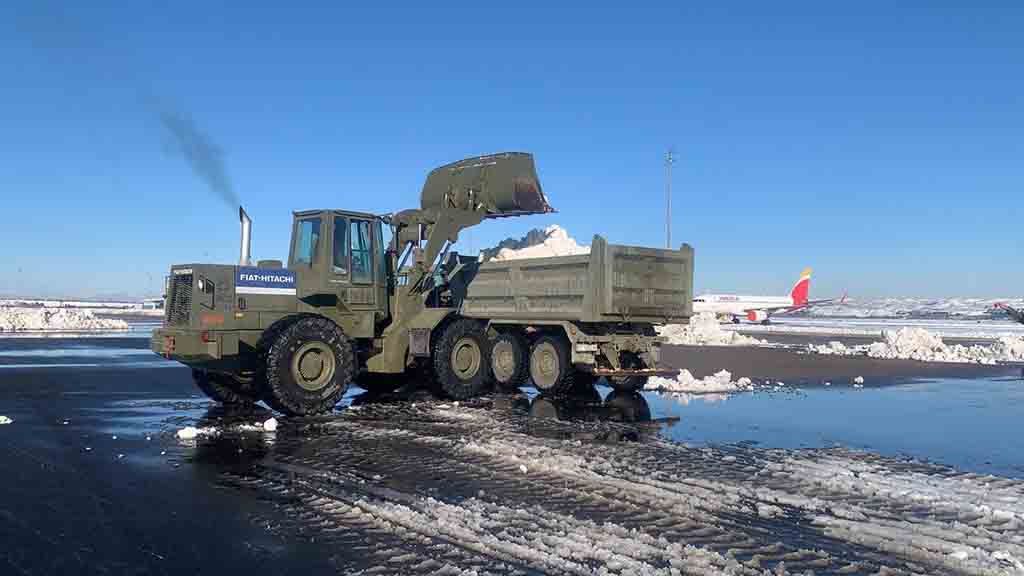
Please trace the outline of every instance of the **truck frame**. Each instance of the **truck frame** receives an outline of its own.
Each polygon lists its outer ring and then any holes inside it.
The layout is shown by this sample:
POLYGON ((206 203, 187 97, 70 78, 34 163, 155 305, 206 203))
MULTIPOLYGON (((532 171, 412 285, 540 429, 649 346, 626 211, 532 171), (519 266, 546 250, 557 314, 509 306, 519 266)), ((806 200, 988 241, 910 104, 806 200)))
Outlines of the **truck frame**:
POLYGON ((430 171, 422 191, 420 208, 384 215, 342 210, 295 211, 287 267, 275 260, 250 261, 251 219, 239 208, 242 241, 239 265, 193 263, 172 266, 167 280, 164 324, 151 336, 152 351, 190 366, 197 386, 217 402, 245 404, 261 400, 290 416, 329 412, 354 381, 366 389, 387 389, 414 377, 455 400, 485 393, 493 387, 516 388, 530 381, 541 391, 556 394, 603 376, 619 390, 638 390, 657 369, 661 339, 655 334, 655 325, 686 322, 692 314, 693 249, 685 244, 676 250, 614 245, 595 235, 588 255, 483 262, 451 251, 461 231, 487 219, 554 212, 541 189, 531 154, 509 152, 465 159, 430 171))

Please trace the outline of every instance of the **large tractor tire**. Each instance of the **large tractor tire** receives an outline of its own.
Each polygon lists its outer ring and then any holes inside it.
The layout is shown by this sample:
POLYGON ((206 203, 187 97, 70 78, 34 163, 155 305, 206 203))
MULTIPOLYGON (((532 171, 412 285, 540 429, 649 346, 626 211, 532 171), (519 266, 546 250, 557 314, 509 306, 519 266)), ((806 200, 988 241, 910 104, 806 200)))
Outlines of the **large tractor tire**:
POLYGON ((274 408, 289 415, 303 416, 329 412, 345 393, 355 373, 355 358, 351 342, 339 327, 328 319, 317 316, 308 316, 291 323, 279 333, 266 354, 267 360, 266 372, 267 400, 274 408))
POLYGON ((516 330, 501 332, 493 341, 491 352, 491 368, 496 383, 502 390, 514 392, 529 381, 529 347, 526 339, 520 331, 516 330))
POLYGON ((482 324, 475 320, 463 318, 450 323, 442 329, 440 336, 435 343, 433 358, 434 368, 438 384, 443 392, 452 399, 459 400, 471 398, 489 391, 493 384, 491 369, 490 349, 491 345, 482 324))
POLYGON ((205 370, 193 369, 192 374, 196 386, 207 396, 216 402, 227 405, 235 406, 252 405, 256 400, 256 393, 247 393, 241 383, 234 381, 229 375, 209 372, 205 370))
POLYGON ((570 343, 564 336, 546 335, 537 339, 531 348, 529 363, 529 372, 534 385, 539 392, 551 395, 565 394, 571 391, 575 384, 576 371, 572 364, 569 347, 570 343))

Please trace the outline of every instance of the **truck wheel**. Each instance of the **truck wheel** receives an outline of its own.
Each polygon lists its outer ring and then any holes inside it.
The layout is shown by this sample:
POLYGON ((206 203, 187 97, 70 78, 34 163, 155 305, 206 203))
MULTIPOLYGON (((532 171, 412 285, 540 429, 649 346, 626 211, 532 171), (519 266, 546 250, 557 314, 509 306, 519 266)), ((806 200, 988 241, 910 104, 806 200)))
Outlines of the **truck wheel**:
POLYGON ((491 364, 493 375, 498 386, 507 391, 513 391, 517 390, 526 383, 529 377, 528 352, 528 346, 522 334, 517 329, 500 333, 494 340, 491 353, 491 364))
POLYGON ((433 357, 435 373, 439 384, 444 393, 456 400, 468 399, 479 395, 486 391, 492 383, 490 368, 490 344, 483 326, 475 320, 463 318, 450 323, 443 331, 436 343, 433 357))
POLYGON ((235 384, 227 375, 209 372, 205 370, 193 369, 192 374, 196 386, 207 396, 216 402, 228 405, 247 405, 255 402, 255 397, 241 393, 236 389, 235 384))
POLYGON ((651 416, 650 407, 645 399, 639 393, 633 392, 627 392, 613 391, 605 400, 605 405, 607 408, 610 420, 625 423, 651 421, 651 416))
POLYGON ((571 363, 568 341, 563 337, 548 335, 539 338, 532 347, 529 362, 529 372, 534 384, 539 392, 551 394, 563 394, 571 390, 574 385, 575 370, 571 363))
MULTIPOLYGON (((609 385, 615 390, 621 392, 634 392, 642 390, 647 384, 649 377, 638 375, 630 375, 628 376, 613 376, 608 378, 609 385)), ((620 361, 624 368, 633 369, 643 369, 645 366, 644 362, 634 353, 626 352, 621 355, 620 361)))
POLYGON ((341 329, 329 319, 313 316, 297 320, 279 334, 267 353, 267 368, 266 373, 269 401, 274 408, 291 415, 312 415, 330 411, 346 391, 354 375, 354 355, 352 345, 341 329))

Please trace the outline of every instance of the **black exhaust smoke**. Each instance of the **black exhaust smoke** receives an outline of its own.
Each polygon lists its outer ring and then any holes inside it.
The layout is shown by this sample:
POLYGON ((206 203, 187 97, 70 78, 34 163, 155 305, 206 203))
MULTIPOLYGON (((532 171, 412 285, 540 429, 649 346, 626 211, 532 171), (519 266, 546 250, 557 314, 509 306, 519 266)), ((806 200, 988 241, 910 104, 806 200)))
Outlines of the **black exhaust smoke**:
POLYGON ((205 133, 198 128, 192 118, 186 114, 163 107, 158 110, 160 121, 172 138, 174 150, 184 158, 194 173, 207 184, 211 191, 233 209, 240 206, 239 199, 232 186, 224 162, 225 155, 222 149, 205 133))

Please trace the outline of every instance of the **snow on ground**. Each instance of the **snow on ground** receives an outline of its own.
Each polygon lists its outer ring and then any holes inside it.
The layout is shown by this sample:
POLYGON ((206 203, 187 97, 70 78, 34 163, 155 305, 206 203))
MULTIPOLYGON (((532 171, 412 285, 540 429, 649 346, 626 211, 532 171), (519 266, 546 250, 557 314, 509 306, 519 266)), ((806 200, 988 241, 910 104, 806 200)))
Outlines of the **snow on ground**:
POLYGON ((99 318, 91 311, 66 308, 55 309, 49 308, 32 308, 0 307, 0 332, 39 331, 77 331, 100 330, 128 330, 128 324, 124 320, 99 318))
POLYGON ((501 261, 558 256, 590 254, 590 247, 578 244, 575 239, 569 236, 566 230, 557 225, 550 225, 544 231, 546 239, 541 243, 519 249, 505 248, 499 251, 494 260, 501 261))
POLYGON ((1024 298, 1010 298, 994 299, 959 297, 947 298, 908 298, 848 298, 846 302, 812 307, 807 312, 808 316, 817 317, 880 318, 910 318, 941 317, 954 318, 989 317, 994 305, 998 303, 1006 303, 1016 308, 1024 307, 1024 298))
POLYGON ((675 324, 658 327, 659 335, 668 338, 669 343, 675 345, 739 345, 746 346, 767 344, 767 342, 732 331, 724 329, 712 312, 702 312, 690 318, 690 324, 675 324))
POLYGON ((368 406, 369 415, 333 420, 330 437, 301 439, 305 450, 284 450, 254 472, 260 477, 249 484, 290 498, 286 512, 296 523, 327 535, 370 529, 379 542, 373 558, 389 558, 389 572, 462 574, 508 562, 513 572, 592 574, 599 565, 602 574, 927 573, 1020 574, 1024 557, 1024 481, 971 474, 925 463, 844 449, 771 450, 739 445, 694 448, 653 437, 638 443, 611 443, 528 435, 519 415, 466 406, 480 417, 469 421, 443 409, 409 429, 404 407, 368 406))
POLYGON ((770 325, 744 323, 723 325, 723 330, 740 331, 749 334, 826 335, 860 337, 882 337, 883 332, 906 327, 924 328, 945 338, 987 339, 994 340, 1000 337, 1016 335, 1024 336, 1024 324, 1003 320, 981 319, 917 319, 871 318, 809 317, 780 316, 773 319, 770 325))
POLYGON ((813 353, 828 355, 849 356, 866 356, 883 359, 908 359, 932 362, 951 362, 993 364, 1000 362, 1015 362, 1024 361, 1024 337, 1003 337, 991 345, 949 345, 944 342, 941 336, 920 328, 905 327, 895 331, 884 332, 884 341, 865 345, 847 346, 840 342, 834 341, 821 345, 808 344, 808 350, 813 353))
POLYGON ((722 370, 712 375, 697 380, 688 370, 682 369, 674 380, 656 376, 650 377, 644 389, 681 393, 719 393, 743 391, 751 389, 752 383, 749 378, 743 377, 736 381, 732 381, 730 371, 722 370))
POLYGON ((201 427, 187 426, 176 431, 176 436, 182 440, 193 440, 205 436, 217 436, 227 432, 243 433, 260 432, 274 432, 278 429, 279 423, 276 418, 272 417, 264 421, 253 423, 239 423, 222 427, 212 426, 201 427))

